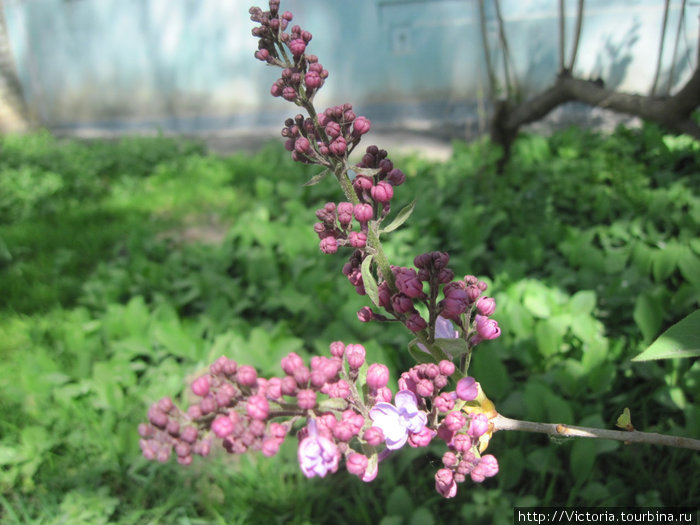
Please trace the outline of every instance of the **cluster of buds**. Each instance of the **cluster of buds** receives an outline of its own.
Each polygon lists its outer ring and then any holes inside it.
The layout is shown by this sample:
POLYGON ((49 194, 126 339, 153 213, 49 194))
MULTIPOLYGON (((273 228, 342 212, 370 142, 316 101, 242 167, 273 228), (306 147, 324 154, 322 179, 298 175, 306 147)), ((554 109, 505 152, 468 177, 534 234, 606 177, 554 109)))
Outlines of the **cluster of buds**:
POLYGON ((373 213, 371 207, 365 204, 354 205, 349 202, 342 202, 338 204, 328 203, 322 208, 316 211, 316 215, 320 222, 315 223, 314 230, 319 237, 321 251, 328 254, 335 253, 339 246, 350 246, 356 249, 364 248, 367 242, 367 224, 373 213), (359 224, 359 231, 353 230, 352 225, 353 217, 359 224))
POLYGON ((370 120, 362 116, 356 116, 351 104, 347 103, 341 106, 334 106, 317 115, 316 120, 299 114, 293 119, 287 119, 281 133, 286 139, 285 148, 292 153, 292 159, 299 162, 316 164, 331 167, 328 157, 341 159, 346 157, 360 141, 362 135, 368 132, 371 126, 370 120))
MULTIPOLYGON (((267 379, 259 377, 255 369, 222 356, 210 366, 209 371, 192 382, 191 389, 196 400, 184 412, 167 397, 152 405, 148 414, 149 421, 139 426, 141 450, 146 458, 165 462, 175 452, 179 464, 190 465, 193 454, 207 456, 215 439, 230 453, 261 451, 266 457, 276 454, 285 438, 296 424, 299 467, 308 478, 335 472, 343 462, 347 470, 366 482, 376 478, 379 462, 393 451, 407 444, 413 447, 425 447, 436 437, 444 440, 450 449, 443 459, 446 469, 452 469, 452 480, 456 483, 463 481, 468 463, 472 479, 478 482, 497 472, 497 461, 480 455, 488 441, 481 438, 491 430, 485 410, 490 404, 472 378, 460 379, 454 392, 443 392, 455 370, 454 364, 446 360, 433 364, 418 365, 400 376, 398 391, 392 404, 388 367, 380 363, 366 364, 366 351, 362 345, 337 342, 330 344, 330 356, 313 356, 308 368, 298 354, 290 353, 280 361, 284 375, 267 379), (464 413, 467 401, 479 413, 464 413)), ((447 497, 454 496, 456 489, 445 492, 438 483, 438 492, 447 497)))

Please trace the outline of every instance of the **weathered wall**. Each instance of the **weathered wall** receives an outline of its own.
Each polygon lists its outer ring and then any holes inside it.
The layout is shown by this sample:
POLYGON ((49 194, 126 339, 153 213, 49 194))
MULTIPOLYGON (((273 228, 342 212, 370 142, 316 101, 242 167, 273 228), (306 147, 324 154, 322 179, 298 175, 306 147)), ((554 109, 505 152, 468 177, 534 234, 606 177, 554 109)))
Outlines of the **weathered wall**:
MULTIPOLYGON (((10 41, 26 101, 40 123, 58 130, 85 127, 127 131, 161 128, 168 131, 198 132, 226 128, 247 129, 279 125, 279 116, 294 113, 289 105, 269 97, 268 91, 278 72, 253 59, 256 42, 250 35, 249 0, 5 0, 4 7, 10 41)), ((321 105, 352 101, 360 112, 379 122, 404 124, 417 127, 476 118, 476 102, 483 97, 487 88, 476 0, 282 0, 282 9, 295 12, 295 21, 315 34, 311 48, 331 74, 318 99, 321 105)), ((663 11, 662 0, 588 0, 577 71, 605 78, 607 85, 647 93, 654 73, 663 11)), ((557 69, 557 2, 553 0, 502 0, 515 65, 525 91, 538 89, 550 82, 557 69)), ((695 53, 686 47, 697 42, 697 12, 688 9, 679 56, 695 53)), ((492 42, 496 43, 495 14, 489 9, 488 25, 492 42)), ((575 2, 569 1, 568 35, 573 31, 575 2)), ((674 7, 668 29, 674 34, 679 10, 674 7)), ((693 64, 692 59, 679 62, 681 76, 693 64)), ((667 39, 666 51, 670 58, 673 38, 667 39)))

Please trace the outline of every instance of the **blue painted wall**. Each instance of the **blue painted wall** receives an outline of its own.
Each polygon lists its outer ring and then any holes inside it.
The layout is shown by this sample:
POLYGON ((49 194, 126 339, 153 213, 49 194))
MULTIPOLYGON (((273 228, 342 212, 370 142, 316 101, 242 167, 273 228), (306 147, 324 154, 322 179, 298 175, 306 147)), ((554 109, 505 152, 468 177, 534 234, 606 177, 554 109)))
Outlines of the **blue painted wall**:
MULTIPOLYGON (((187 132, 279 126, 280 118, 295 112, 293 107, 267 94, 279 72, 252 58, 257 43, 250 33, 249 0, 3 0, 12 48, 27 102, 40 123, 59 130, 86 127, 128 131, 160 128, 187 132)), ((292 11, 298 24, 315 34, 310 47, 331 74, 318 99, 320 106, 352 101, 357 110, 378 121, 418 127, 442 121, 456 122, 474 117, 476 101, 484 97, 487 87, 476 0, 282 0, 282 9, 292 11)), ((663 8, 663 0, 588 0, 576 72, 604 78, 608 86, 648 93, 655 67, 663 8)), ((526 94, 551 82, 558 66, 557 0, 502 0, 516 71, 526 94)), ((698 39, 697 8, 687 9, 678 55, 678 81, 688 74, 695 61, 695 46, 698 39)), ((494 58, 498 60, 495 15, 488 9, 488 24, 494 58)), ((670 36, 675 35, 680 3, 676 1, 669 22, 670 36)), ((568 34, 572 34, 576 1, 567 2, 568 34)), ((670 61, 674 38, 666 39, 666 66, 670 61)))

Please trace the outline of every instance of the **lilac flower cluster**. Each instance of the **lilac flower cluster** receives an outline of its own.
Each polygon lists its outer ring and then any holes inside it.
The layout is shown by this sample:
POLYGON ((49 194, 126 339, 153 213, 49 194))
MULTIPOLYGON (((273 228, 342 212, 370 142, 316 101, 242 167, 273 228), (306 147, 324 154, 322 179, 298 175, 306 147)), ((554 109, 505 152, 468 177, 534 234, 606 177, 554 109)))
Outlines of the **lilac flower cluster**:
POLYGON ((328 254, 337 252, 339 246, 350 246, 354 248, 364 248, 367 241, 367 229, 368 221, 373 217, 373 210, 366 204, 353 204, 349 202, 342 202, 337 204, 330 202, 316 212, 316 216, 320 221, 313 226, 320 239, 320 247, 321 251, 328 254), (359 224, 359 231, 352 230, 353 217, 359 224))

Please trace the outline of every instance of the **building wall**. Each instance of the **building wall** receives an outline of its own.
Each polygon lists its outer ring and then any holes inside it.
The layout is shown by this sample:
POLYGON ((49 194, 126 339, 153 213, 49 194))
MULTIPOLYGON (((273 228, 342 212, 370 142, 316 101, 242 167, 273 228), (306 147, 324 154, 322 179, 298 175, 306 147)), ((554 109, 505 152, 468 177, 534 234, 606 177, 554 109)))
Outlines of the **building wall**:
MULTIPOLYGON (((95 128, 122 131, 159 129, 186 132, 279 126, 279 119, 295 112, 290 105, 267 95, 279 71, 265 66, 252 57, 257 41, 250 35, 249 0, 4 0, 4 9, 11 46, 27 104, 40 124, 56 129, 95 128)), ((282 9, 294 12, 296 22, 315 35, 310 47, 331 74, 318 99, 320 106, 352 101, 358 112, 383 123, 419 127, 474 118, 479 100, 484 100, 487 85, 476 0, 282 0, 282 9)), ((607 86, 648 93, 655 68, 664 2, 660 0, 588 0, 576 72, 605 79, 607 86)), ((554 0, 501 0, 515 67, 523 92, 532 92, 550 83, 558 67, 558 3, 554 0)), ((681 80, 693 67, 698 36, 697 9, 687 9, 676 70, 681 80)), ((487 23, 494 59, 499 60, 495 14, 488 0, 487 23)), ((666 55, 669 64, 681 1, 676 0, 669 22, 666 55)), ((567 34, 573 32, 575 2, 568 1, 567 34)))

